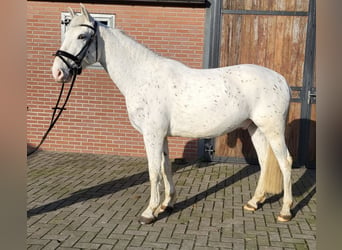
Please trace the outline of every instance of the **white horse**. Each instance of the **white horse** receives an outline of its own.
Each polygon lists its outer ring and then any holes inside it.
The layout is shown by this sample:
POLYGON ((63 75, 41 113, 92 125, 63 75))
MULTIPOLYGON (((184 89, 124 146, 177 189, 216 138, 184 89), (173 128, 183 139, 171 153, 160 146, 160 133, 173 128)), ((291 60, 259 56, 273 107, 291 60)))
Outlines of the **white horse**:
POLYGON ((57 51, 52 70, 56 82, 68 82, 76 72, 96 62, 100 63, 108 73, 125 98, 129 119, 134 128, 142 133, 147 154, 151 193, 149 204, 138 220, 143 224, 153 223, 159 213, 173 208, 176 196, 169 159, 167 136, 177 136, 199 138, 212 138, 242 127, 248 129, 259 159, 261 171, 255 194, 243 208, 254 212, 260 203, 264 202, 266 193, 279 193, 284 189, 283 205, 278 217, 278 221, 289 221, 291 217, 292 196, 291 185, 291 170, 292 160, 285 142, 284 133, 290 98, 290 90, 283 76, 269 69, 255 65, 241 65, 212 69, 192 69, 177 61, 159 56, 126 35, 120 30, 110 28, 95 21, 81 4, 81 15, 77 15, 69 8, 72 19, 68 27, 61 49, 57 51), (159 187, 162 178, 165 186, 165 200, 161 202, 159 187))

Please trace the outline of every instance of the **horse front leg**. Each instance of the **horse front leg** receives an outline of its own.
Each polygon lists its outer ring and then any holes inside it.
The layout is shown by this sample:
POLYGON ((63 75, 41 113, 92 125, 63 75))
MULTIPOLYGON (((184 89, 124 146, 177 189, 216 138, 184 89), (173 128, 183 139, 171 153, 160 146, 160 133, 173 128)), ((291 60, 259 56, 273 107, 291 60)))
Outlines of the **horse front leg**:
POLYGON ((156 220, 160 203, 160 184, 162 176, 161 168, 163 147, 164 137, 158 136, 154 133, 150 133, 148 134, 144 134, 144 140, 148 161, 148 167, 151 190, 150 202, 148 206, 145 210, 140 216, 139 221, 142 224, 148 224, 152 223, 156 220))
POLYGON ((165 211, 169 212, 173 210, 174 205, 176 198, 175 186, 174 185, 172 175, 172 168, 170 164, 169 157, 168 142, 166 137, 164 140, 162 158, 162 166, 161 164, 163 178, 165 187, 165 198, 161 205, 160 210, 159 212, 163 212, 165 211))

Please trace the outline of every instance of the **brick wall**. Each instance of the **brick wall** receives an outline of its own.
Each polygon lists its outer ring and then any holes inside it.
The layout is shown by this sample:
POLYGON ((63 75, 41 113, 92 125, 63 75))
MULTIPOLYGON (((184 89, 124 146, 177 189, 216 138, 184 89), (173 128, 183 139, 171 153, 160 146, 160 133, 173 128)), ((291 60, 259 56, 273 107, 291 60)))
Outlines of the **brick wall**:
MULTIPOLYGON (((136 156, 145 156, 142 136, 132 128, 128 119, 124 98, 103 69, 86 69, 77 80, 66 109, 42 146, 43 150, 97 153, 136 156)), ((92 13, 116 14, 116 27, 122 29, 129 35, 159 54, 178 60, 193 68, 202 68, 205 10, 200 8, 188 8, 144 6, 86 4, 87 9, 92 13)), ((66 3, 32 2, 27 3, 27 143, 36 145, 48 127, 51 117, 52 110, 59 93, 60 85, 54 82, 51 73, 51 67, 54 59, 52 55, 60 46, 61 41, 60 26, 61 12, 66 12, 68 5, 78 12, 80 8, 78 4, 66 3)), ((197 157, 197 140, 186 138, 169 138, 170 154, 172 158, 182 157, 193 159, 197 157)))

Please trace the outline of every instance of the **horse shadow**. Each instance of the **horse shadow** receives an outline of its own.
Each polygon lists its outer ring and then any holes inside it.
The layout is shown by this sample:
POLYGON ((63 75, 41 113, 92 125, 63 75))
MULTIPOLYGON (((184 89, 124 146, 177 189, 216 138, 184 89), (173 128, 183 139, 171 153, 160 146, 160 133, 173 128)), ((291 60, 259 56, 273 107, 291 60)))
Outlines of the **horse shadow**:
MULTIPOLYGON (((98 198, 124 190, 137 185, 141 185, 149 182, 149 176, 148 171, 144 171, 132 175, 120 178, 77 191, 73 193, 69 196, 28 210, 27 215, 28 219, 33 216, 51 212, 85 201, 98 198)), ((204 199, 210 195, 235 183, 257 172, 258 170, 258 166, 247 166, 242 169, 231 176, 202 192, 188 199, 176 203, 174 212, 178 212, 186 208, 191 206, 197 202, 204 199)), ((177 163, 173 162, 172 167, 174 174, 178 171, 183 171, 181 170, 195 163, 177 163)), ((216 163, 203 163, 198 162, 196 168, 205 167, 209 164, 215 165, 216 163)))
MULTIPOLYGON (((204 191, 201 192, 185 200, 179 202, 175 204, 174 208, 170 211, 166 211, 158 215, 157 220, 161 220, 166 217, 170 215, 170 213, 176 213, 181 211, 189 207, 191 207, 198 202, 205 199, 209 196, 234 184, 235 183, 256 173, 260 170, 260 167, 252 161, 254 165, 248 164, 240 170, 232 175, 204 191)), ((295 198, 299 197, 299 202, 295 203, 291 210, 292 216, 296 217, 297 213, 307 206, 313 197, 316 193, 316 173, 315 169, 305 168, 304 172, 297 181, 292 184, 292 193, 295 198)), ((271 204, 279 201, 283 196, 283 191, 282 193, 268 197, 262 205, 261 203, 261 207, 266 204, 271 204)), ((199 166, 205 167, 209 164, 215 165, 216 163, 205 163, 203 164, 199 163, 199 166)))
POLYGON ((306 206, 307 206, 310 201, 316 193, 316 173, 315 169, 312 169, 306 168, 304 173, 293 185, 293 196, 296 197, 300 197, 301 199, 292 209, 293 216, 297 216, 295 215, 306 206), (304 197, 302 196, 305 195, 304 197))
MULTIPOLYGON (((149 178, 148 171, 143 171, 129 176, 120 178, 78 191, 73 193, 68 197, 58 200, 49 203, 35 208, 29 209, 27 212, 27 217, 29 218, 33 216, 46 213, 67 207, 77 203, 96 198, 100 198, 106 195, 115 193, 127 189, 131 187, 149 182, 149 178)), ((245 178, 256 173, 259 169, 253 158, 246 157, 247 165, 237 172, 227 178, 203 191, 187 199, 176 203, 173 212, 176 213, 194 205, 196 203, 207 198, 209 196, 245 178)), ((293 185, 293 195, 296 197, 300 197, 306 194, 293 208, 292 212, 294 216, 304 207, 306 207, 316 192, 316 173, 315 169, 306 169, 304 173, 293 185), (308 193, 307 193, 310 189, 312 190, 308 193)), ((176 172, 194 163, 185 161, 186 162, 177 163, 173 162, 172 165, 173 171, 176 172)), ((185 147, 183 157, 193 154, 193 146, 198 140, 190 141, 185 147)), ((268 198, 264 203, 273 203, 279 201, 283 194, 275 195, 268 198)), ((198 167, 205 167, 209 165, 215 165, 215 162, 209 163, 196 162, 198 167)), ((240 138, 240 139, 244 145, 247 139, 247 143, 251 143, 249 138, 248 140, 246 136, 240 138)), ((247 147, 243 147, 242 153, 244 151, 246 156, 251 156, 251 151, 247 152, 247 147)), ((158 216, 158 220, 159 220, 167 216, 167 213, 163 213, 158 216)), ((292 123, 292 129, 297 128, 298 124, 292 123)), ((235 141, 229 141, 230 145, 234 145, 235 141)))
MULTIPOLYGON (((166 217, 168 217, 170 213, 177 213, 187 208, 191 207, 198 202, 205 199, 209 196, 215 193, 232 185, 237 182, 254 174, 259 171, 259 167, 256 165, 248 165, 243 168, 232 175, 216 184, 201 192, 189 198, 179 202, 177 202, 172 210, 167 210, 163 213, 159 214, 157 220, 161 220, 166 217)), ((215 165, 217 163, 207 163, 203 164, 199 164, 199 167, 206 167, 206 165, 211 164, 215 165)))
MULTIPOLYGON (((295 200, 298 196, 299 200, 291 209, 292 217, 296 217, 297 213, 307 206, 313 197, 316 193, 316 171, 312 169, 305 169, 305 171, 301 177, 294 183, 292 185, 292 193, 295 200)), ((264 203, 260 205, 262 206, 261 207, 266 204, 270 204, 278 201, 283 197, 283 193, 279 193, 281 194, 274 195, 266 199, 264 203)))
MULTIPOLYGON (((143 171, 129 176, 120 178, 84 189, 73 193, 68 197, 58 200, 49 203, 29 210, 27 212, 27 217, 29 218, 33 216, 58 210, 80 202, 102 197, 106 195, 115 193, 137 185, 141 185, 149 181, 148 171, 143 171)), ((191 197, 176 203, 172 212, 175 213, 179 212, 189 207, 191 207, 198 202, 205 199, 209 196, 236 183, 249 176, 254 174, 259 171, 259 167, 256 165, 247 165, 237 172, 225 179, 203 191, 191 197)), ((315 173, 315 171, 308 169, 306 171, 294 185, 294 189, 293 190, 294 196, 300 196, 306 193, 308 189, 312 187, 315 182, 312 177, 315 173)), ((299 202, 298 202, 292 210, 294 216, 304 207, 308 204, 311 199, 316 192, 316 188, 314 188, 299 202)), ((266 200, 265 203, 273 203, 279 200, 283 195, 274 195, 266 200)), ((178 171, 190 164, 173 164, 173 170, 178 171)), ((158 215, 158 221, 168 216, 169 212, 165 212, 158 215)), ((198 167, 206 167, 207 162, 203 165, 198 167)), ((215 165, 217 163, 211 163, 215 165)))
POLYGON ((96 198, 100 198, 109 194, 113 194, 120 191, 134 186, 143 184, 149 180, 148 172, 146 171, 134 174, 130 176, 124 177, 107 182, 90 187, 73 193, 68 197, 58 200, 49 203, 35 208, 33 208, 27 211, 27 217, 29 218, 33 216, 50 212, 70 206, 77 203, 89 200, 96 198))

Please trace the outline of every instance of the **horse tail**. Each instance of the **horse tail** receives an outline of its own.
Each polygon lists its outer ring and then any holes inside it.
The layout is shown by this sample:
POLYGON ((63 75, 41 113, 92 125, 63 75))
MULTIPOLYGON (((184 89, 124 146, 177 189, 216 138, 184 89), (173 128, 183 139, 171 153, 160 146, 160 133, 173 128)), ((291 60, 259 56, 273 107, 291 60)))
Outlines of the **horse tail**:
POLYGON ((263 180, 263 188, 266 193, 277 194, 281 193, 283 189, 283 178, 282 173, 280 169, 279 164, 270 145, 268 144, 267 154, 265 162, 265 172, 263 180))

